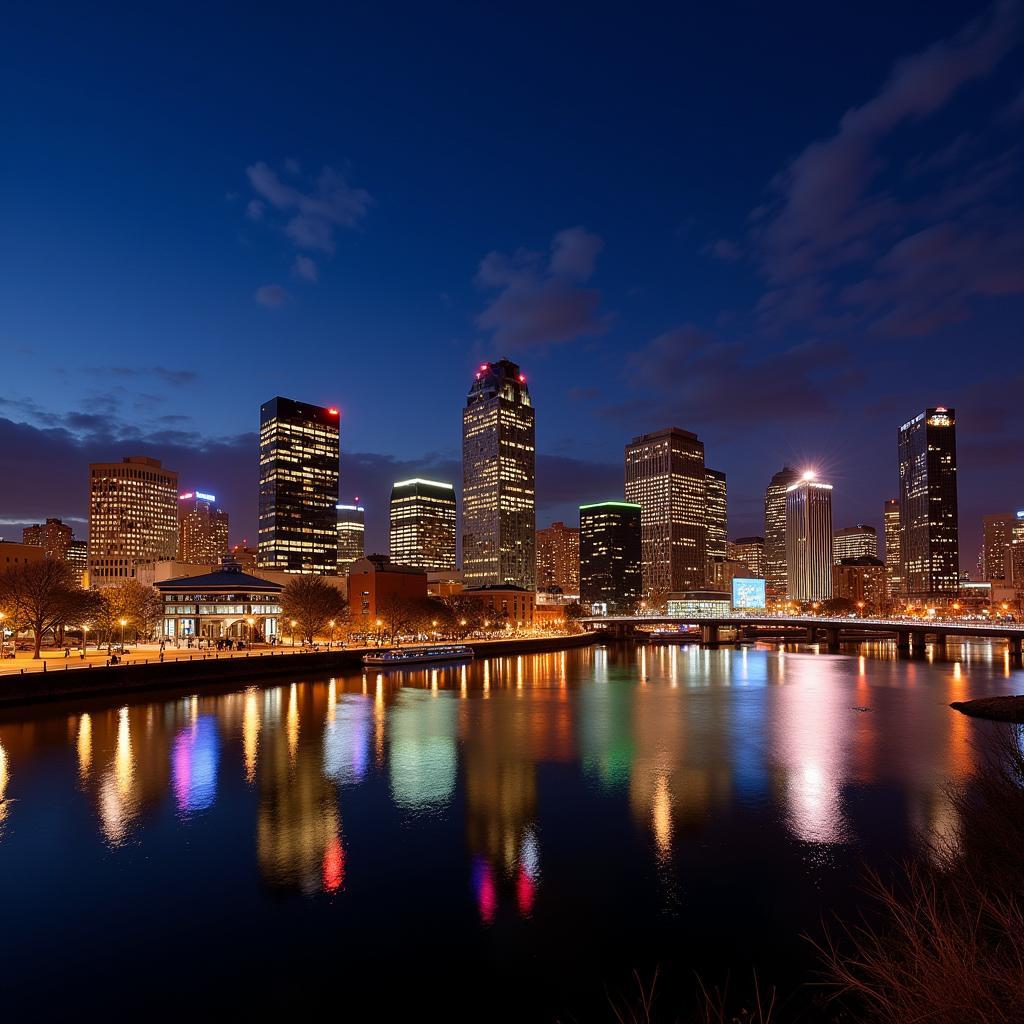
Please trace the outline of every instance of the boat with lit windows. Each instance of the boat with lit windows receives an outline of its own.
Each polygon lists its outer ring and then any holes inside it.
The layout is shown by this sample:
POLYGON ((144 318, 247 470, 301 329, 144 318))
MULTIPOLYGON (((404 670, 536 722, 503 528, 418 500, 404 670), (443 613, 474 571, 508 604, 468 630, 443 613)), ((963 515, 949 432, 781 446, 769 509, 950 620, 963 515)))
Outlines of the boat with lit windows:
POLYGON ((453 645, 434 645, 419 647, 389 649, 365 654, 362 660, 364 665, 378 667, 399 667, 418 664, 467 660, 475 658, 473 648, 467 645, 451 644, 453 645))

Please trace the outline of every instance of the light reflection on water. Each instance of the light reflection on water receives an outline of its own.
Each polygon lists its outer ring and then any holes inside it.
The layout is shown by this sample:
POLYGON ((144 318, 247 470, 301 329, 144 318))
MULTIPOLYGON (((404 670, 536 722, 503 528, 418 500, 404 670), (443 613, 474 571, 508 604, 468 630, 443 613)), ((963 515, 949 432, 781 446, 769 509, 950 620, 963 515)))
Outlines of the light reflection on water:
MULTIPOLYGON (((553 933, 599 879, 628 879, 636 908, 614 905, 607 920, 641 924, 649 908, 685 936, 701 935, 714 924, 700 908, 702 888, 729 887, 715 857, 728 857, 733 872, 775 872, 779 900, 808 901, 801 878, 834 894, 854 886, 848 856, 869 848, 891 857, 920 836, 955 841, 958 821, 946 785, 967 780, 976 758, 977 725, 945 707, 953 699, 1019 690, 1022 674, 989 647, 954 649, 952 659, 898 660, 880 646, 841 656, 790 650, 618 645, 401 672, 371 673, 110 707, 96 701, 70 715, 43 708, 0 720, 0 886, 44 892, 31 866, 49 841, 37 824, 44 812, 70 822, 61 867, 72 885, 79 861, 133 872, 132 849, 166 865, 184 892, 212 870, 221 898, 256 907, 265 899, 369 900, 387 920, 404 921, 436 885, 444 930, 466 937, 474 926, 511 944, 506 955, 532 958, 534 941, 508 929, 542 919, 553 933), (184 855, 181 836, 224 852, 230 871, 184 855), (425 890, 408 889, 399 906, 383 907, 381 893, 419 878, 425 890), (474 924, 459 915, 467 899, 474 924)), ((116 904, 120 890, 111 887, 101 897, 116 904)), ((812 894, 807 917, 821 918, 812 894)), ((218 918, 216 901, 203 912, 218 918)), ((345 932, 343 915, 331 927, 345 932)))

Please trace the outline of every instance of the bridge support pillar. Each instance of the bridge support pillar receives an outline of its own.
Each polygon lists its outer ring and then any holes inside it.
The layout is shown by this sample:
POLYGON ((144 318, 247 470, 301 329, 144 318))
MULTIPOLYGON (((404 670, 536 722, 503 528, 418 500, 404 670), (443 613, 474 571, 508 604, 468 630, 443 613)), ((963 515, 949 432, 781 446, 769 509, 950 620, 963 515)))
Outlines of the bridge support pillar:
POLYGON ((911 633, 908 631, 899 631, 897 634, 897 651, 903 653, 909 654, 911 651, 911 633))
POLYGON ((719 628, 717 624, 711 623, 701 625, 701 629, 702 645, 710 647, 718 646, 719 640, 719 628))

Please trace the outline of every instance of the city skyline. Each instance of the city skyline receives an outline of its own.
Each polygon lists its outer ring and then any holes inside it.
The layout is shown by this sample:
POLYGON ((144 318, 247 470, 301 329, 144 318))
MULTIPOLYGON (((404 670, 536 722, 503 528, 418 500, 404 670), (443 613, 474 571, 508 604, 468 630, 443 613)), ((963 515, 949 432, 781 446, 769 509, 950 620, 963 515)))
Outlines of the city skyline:
MULTIPOLYGON (((172 45, 195 45, 166 25, 165 46, 135 68, 138 88, 111 105, 84 103, 38 70, 58 58, 71 80, 93 83, 132 46, 135 25, 70 14, 59 38, 25 9, 9 28, 25 40, 6 68, 18 111, 8 141, 24 158, 4 171, 13 203, 1 340, 11 381, 0 404, 0 473, 19 482, 2 510, 4 536, 51 515, 73 524, 86 515, 78 466, 146 452, 219 497, 232 515, 232 542, 255 541, 252 407, 269 394, 266 366, 274 367, 273 391, 343 410, 343 500, 366 502, 369 548, 385 549, 389 483, 414 475, 458 480, 459 420, 439 410, 481 359, 511 358, 526 367, 546 427, 538 437, 538 521, 570 521, 577 503, 618 493, 618 449, 630 437, 674 422, 700 436, 729 480, 731 533, 757 535, 767 468, 810 465, 836 484, 836 521, 880 525, 880 503, 898 492, 891 432, 915 410, 944 403, 959 410, 962 560, 980 548, 981 516, 1019 507, 1021 410, 1013 403, 1024 216, 1019 153, 1019 5, 943 4, 922 20, 905 11, 800 12, 750 11, 736 59, 744 75, 723 75, 707 63, 734 28, 715 10, 634 25, 643 45, 623 54, 618 23, 553 14, 529 90, 517 88, 522 28, 489 43, 485 94, 473 45, 481 15, 439 11, 431 28, 416 14, 383 41, 373 15, 360 15, 362 44, 330 55, 331 74, 312 91, 305 77, 326 56, 319 40, 353 38, 328 17, 320 32, 281 23, 231 27, 253 49, 314 38, 317 53, 245 95, 206 51, 193 54, 194 88, 170 98, 155 83, 176 66, 172 45), (407 108, 421 34, 441 27, 462 44, 432 83, 458 112, 442 133, 434 110, 407 108), (615 57, 613 74, 574 76, 565 45, 615 57), (395 383, 395 409, 379 417, 379 385, 394 365, 415 360, 418 370, 395 383), (225 136, 218 110, 264 108, 225 136), (364 88, 382 69, 398 93, 364 88), (348 113, 336 131, 323 129, 338 101, 348 113), (707 103, 681 109, 677 99, 699 88, 707 103), (651 52, 673 54, 653 79, 651 52), (563 147, 565 116, 573 116, 574 147, 563 147), (520 130, 483 116, 498 107, 520 130), (46 388, 40 388, 39 352, 47 353, 46 388), (423 167, 429 188, 403 169, 423 167), (801 57, 790 67, 772 48, 801 57)), ((213 17, 210 38, 230 27, 213 17)))

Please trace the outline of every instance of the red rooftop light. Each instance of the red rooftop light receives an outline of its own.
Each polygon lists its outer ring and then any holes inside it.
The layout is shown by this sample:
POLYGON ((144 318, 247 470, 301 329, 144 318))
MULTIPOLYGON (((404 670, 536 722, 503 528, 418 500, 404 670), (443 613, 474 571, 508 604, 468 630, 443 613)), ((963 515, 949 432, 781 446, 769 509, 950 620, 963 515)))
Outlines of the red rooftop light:
POLYGON ((526 379, 525 375, 521 374, 520 374, 518 379, 520 383, 525 383, 526 379))
POLYGON ((339 415, 339 409, 335 407, 331 407, 327 410, 330 415, 339 415))

